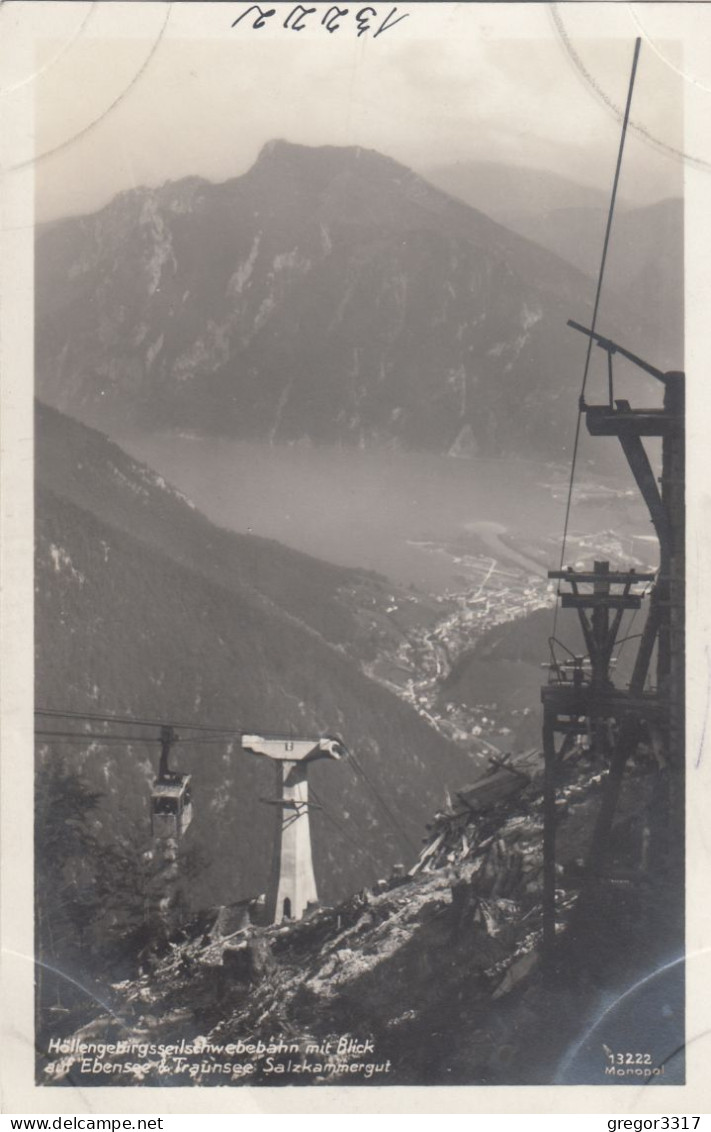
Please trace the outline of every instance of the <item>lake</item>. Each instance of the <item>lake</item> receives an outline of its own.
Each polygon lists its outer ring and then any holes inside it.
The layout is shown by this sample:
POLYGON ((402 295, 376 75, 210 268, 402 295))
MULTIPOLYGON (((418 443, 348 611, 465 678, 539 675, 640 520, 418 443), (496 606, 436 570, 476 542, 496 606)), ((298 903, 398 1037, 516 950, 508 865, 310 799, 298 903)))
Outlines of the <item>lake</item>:
MULTIPOLYGON (((374 570, 437 594, 460 585, 463 573, 458 553, 495 554, 502 546, 481 533, 499 529, 520 537, 537 550, 536 559, 557 566, 567 490, 566 468, 509 459, 461 459, 426 453, 322 447, 300 447, 169 434, 135 435, 120 438, 120 443, 186 494, 213 522, 233 530, 267 537, 334 563, 374 570)), ((640 534, 650 533, 649 521, 636 493, 622 497, 620 489, 634 487, 631 482, 605 481, 597 474, 583 485, 589 493, 572 509, 571 530, 588 533, 612 528, 640 534)), ((512 551, 510 565, 526 563, 512 551)))

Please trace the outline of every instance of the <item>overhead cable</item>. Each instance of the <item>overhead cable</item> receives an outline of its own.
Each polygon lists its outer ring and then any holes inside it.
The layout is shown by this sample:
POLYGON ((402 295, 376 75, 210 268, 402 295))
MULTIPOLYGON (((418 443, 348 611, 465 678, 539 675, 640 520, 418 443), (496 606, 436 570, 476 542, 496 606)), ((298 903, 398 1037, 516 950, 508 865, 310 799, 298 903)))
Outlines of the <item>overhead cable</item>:
MULTIPOLYGON (((580 434, 585 393, 589 370, 607 257, 627 131, 641 43, 641 38, 636 38, 630 78, 611 197, 608 215, 595 297, 590 333, 588 340, 576 425, 563 532, 559 570, 563 569, 564 563, 580 434)), ((559 606, 559 591, 556 598, 553 626, 553 636, 555 636, 559 606)))

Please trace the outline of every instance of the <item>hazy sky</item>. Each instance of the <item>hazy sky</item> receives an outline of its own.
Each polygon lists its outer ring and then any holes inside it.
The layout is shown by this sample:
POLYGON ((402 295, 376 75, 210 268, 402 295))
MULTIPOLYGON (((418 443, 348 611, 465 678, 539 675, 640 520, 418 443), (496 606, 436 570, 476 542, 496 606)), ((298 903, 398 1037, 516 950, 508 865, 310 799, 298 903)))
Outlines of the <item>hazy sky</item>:
MULTIPOLYGON (((104 5, 99 22, 89 17, 90 5, 67 5, 66 36, 56 35, 41 45, 35 107, 37 148, 37 205, 39 219, 97 209, 121 189, 197 174, 220 181, 246 171, 267 139, 279 137, 307 144, 355 144, 379 150, 424 173, 432 166, 455 161, 497 161, 544 168, 609 192, 619 137, 619 120, 607 102, 624 105, 636 27, 624 5, 612 5, 608 21, 593 18, 597 5, 560 5, 563 35, 548 5, 398 5, 410 17, 375 40, 355 37, 352 19, 332 37, 316 23, 302 34, 286 31, 274 20, 262 33, 229 25, 247 4, 213 5, 207 35, 192 39, 185 5, 147 5, 144 38, 119 18, 123 5, 104 5)), ((633 132, 630 138, 620 193, 632 203, 643 203, 679 192, 683 163, 670 151, 683 149, 681 80, 674 69, 675 45, 658 38, 642 48, 632 118, 660 146, 633 132)), ((393 7, 375 3, 384 16, 393 7)), ((290 7, 278 6, 282 19, 290 7)))

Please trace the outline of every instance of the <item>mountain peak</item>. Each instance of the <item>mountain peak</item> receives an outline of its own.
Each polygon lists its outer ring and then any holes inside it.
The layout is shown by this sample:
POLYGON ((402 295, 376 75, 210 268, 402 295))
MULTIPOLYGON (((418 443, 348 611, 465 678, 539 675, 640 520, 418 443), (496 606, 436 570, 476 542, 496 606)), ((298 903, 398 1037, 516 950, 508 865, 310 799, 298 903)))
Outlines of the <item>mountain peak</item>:
POLYGON ((369 171, 376 165, 390 170, 397 169, 405 173, 410 171, 398 162, 374 149, 368 149, 360 146, 316 145, 308 145, 281 138, 271 140, 264 144, 252 169, 283 162, 297 163, 335 172, 341 172, 350 165, 362 162, 367 163, 369 171))
POLYGON ((277 156, 277 158, 307 151, 312 148, 283 138, 275 138, 266 142, 262 147, 258 155, 256 165, 277 156))

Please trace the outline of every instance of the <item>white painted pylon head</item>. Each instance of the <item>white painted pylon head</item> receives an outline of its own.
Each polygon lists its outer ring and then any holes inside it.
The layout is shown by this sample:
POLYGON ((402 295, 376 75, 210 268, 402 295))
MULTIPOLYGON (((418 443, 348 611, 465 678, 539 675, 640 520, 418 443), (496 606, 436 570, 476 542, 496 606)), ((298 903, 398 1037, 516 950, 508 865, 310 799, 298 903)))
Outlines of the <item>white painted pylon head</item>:
POLYGON ((272 735, 242 734, 241 744, 243 749, 257 755, 263 755, 276 760, 292 762, 313 761, 320 758, 330 758, 338 760, 347 755, 347 751, 343 743, 337 738, 331 736, 312 738, 301 738, 272 735))

